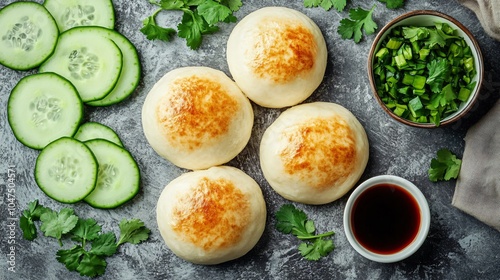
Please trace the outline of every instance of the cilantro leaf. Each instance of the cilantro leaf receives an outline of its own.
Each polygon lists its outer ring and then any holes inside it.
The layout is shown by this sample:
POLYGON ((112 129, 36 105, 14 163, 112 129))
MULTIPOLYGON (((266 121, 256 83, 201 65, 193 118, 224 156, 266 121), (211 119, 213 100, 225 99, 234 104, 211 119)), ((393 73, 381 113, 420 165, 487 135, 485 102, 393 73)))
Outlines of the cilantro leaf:
POLYGON ((391 9, 395 9, 400 8, 404 6, 404 0, 379 0, 379 2, 385 3, 387 8, 391 9))
POLYGON ((155 19, 156 14, 155 14, 151 16, 150 16, 143 20, 143 27, 139 30, 144 34, 145 34, 147 39, 152 40, 156 40, 156 39, 168 42, 172 39, 172 37, 176 34, 176 30, 171 28, 164 28, 157 25, 155 19))
POLYGON ((446 180, 455 179, 458 177, 460 170, 462 161, 455 156, 452 152, 447 149, 440 149, 437 153, 437 158, 433 158, 431 161, 430 167, 428 171, 428 176, 431 181, 436 182, 439 180, 446 180))
POLYGON ((93 277, 101 275, 103 275, 107 266, 107 262, 103 259, 103 257, 93 254, 89 253, 85 253, 76 270, 83 276, 93 277))
POLYGON ((111 232, 103 234, 102 234, 97 237, 92 243, 91 249, 90 252, 96 255, 101 255, 110 256, 116 253, 117 249, 116 238, 116 236, 111 232))
POLYGON ((343 11, 347 3, 347 0, 304 0, 304 5, 306 8, 317 7, 321 7, 325 10, 327 11, 331 9, 333 7, 339 12, 343 11))
POLYGON ((302 233, 305 235, 307 234, 306 224, 307 218, 306 214, 303 211, 296 208, 290 204, 285 204, 276 212, 275 216, 277 220, 276 228, 280 231, 287 234, 291 233, 295 235, 302 233))
POLYGON ((223 22, 229 23, 237 20, 233 13, 239 10, 242 5, 242 0, 173 0, 150 0, 151 3, 161 7, 150 16, 143 20, 143 26, 140 31, 147 36, 145 37, 150 40, 159 39, 165 41, 170 41, 175 34, 182 38, 186 39, 187 46, 194 50, 201 46, 203 35, 214 33, 219 30, 218 23, 223 22), (171 10, 183 11, 182 21, 177 26, 177 31, 171 28, 164 28, 157 25, 155 18, 160 11, 173 11, 171 10))
POLYGON ((430 49, 434 48, 435 45, 440 45, 438 46, 443 47, 446 45, 446 41, 445 39, 437 30, 433 29, 428 29, 429 33, 429 35, 425 43, 429 48, 430 49))
POLYGON ((320 258, 325 256, 329 254, 335 248, 332 240, 325 240, 321 238, 316 238, 312 244, 304 242, 300 244, 298 249, 303 257, 308 260, 315 261, 319 260, 320 258))
POLYGON ((28 204, 27 209, 22 212, 22 216, 20 218, 20 227, 23 233, 23 237, 27 240, 32 241, 37 237, 37 230, 36 226, 34 222, 40 220, 40 216, 45 212, 50 211, 48 208, 41 206, 43 205, 38 204, 38 200, 34 200, 28 204))
POLYGON ((433 60, 427 64, 427 68, 429 71, 429 75, 426 81, 427 84, 429 84, 431 91, 435 93, 440 93, 443 87, 443 84, 449 76, 451 67, 450 68, 447 59, 441 58, 433 60))
POLYGON ((120 238, 116 246, 127 242, 133 244, 137 244, 148 239, 150 231, 144 224, 141 220, 137 219, 125 220, 125 219, 120 222, 119 226, 120 230, 120 238))
POLYGON ((342 39, 354 39, 355 43, 359 43, 363 35, 362 30, 363 29, 366 35, 373 34, 377 28, 377 24, 373 21, 372 16, 374 10, 377 5, 373 5, 373 7, 368 11, 361 8, 353 9, 349 10, 350 19, 346 18, 342 19, 339 26, 337 31, 341 35, 342 39))
POLYGON ((199 15, 203 17, 206 22, 211 25, 224 21, 232 14, 232 10, 228 7, 212 0, 208 0, 198 6, 197 10, 199 15))
POLYGON ((45 236, 52 237, 58 239, 60 245, 62 246, 61 238, 63 234, 67 233, 73 229, 78 221, 78 217, 74 215, 74 209, 62 208, 59 213, 52 211, 48 211, 42 214, 40 218, 42 222, 41 229, 45 236))
POLYGON ((308 219, 306 214, 303 211, 296 208, 290 204, 285 204, 275 213, 275 217, 277 220, 276 228, 281 232, 294 235, 299 239, 304 241, 299 246, 299 250, 302 256, 308 260, 317 260, 326 255, 334 249, 333 242, 334 241, 322 239, 334 234, 334 232, 328 232, 321 234, 315 234, 316 228, 313 221, 308 219))
POLYGON ((222 0, 218 2, 222 3, 221 4, 226 6, 230 8, 231 11, 235 12, 239 10, 242 5, 242 1, 240 0, 222 0))
POLYGON ((194 12, 189 13, 184 13, 181 23, 177 26, 178 30, 178 36, 186 39, 187 44, 190 48, 194 50, 199 48, 202 42, 202 34, 209 34, 218 31, 218 27, 213 25, 209 25, 198 13, 194 12))
POLYGON ((81 245, 77 245, 72 248, 73 249, 62 250, 58 250, 56 254, 56 258, 59 262, 64 264, 68 270, 72 271, 76 271, 80 263, 82 257, 85 253, 86 252, 81 245))
POLYGON ((72 240, 79 242, 82 242, 84 247, 86 241, 91 241, 95 239, 99 236, 99 232, 101 231, 101 226, 97 224, 97 222, 93 219, 78 219, 78 221, 75 227, 73 228, 72 233, 73 235, 72 240))

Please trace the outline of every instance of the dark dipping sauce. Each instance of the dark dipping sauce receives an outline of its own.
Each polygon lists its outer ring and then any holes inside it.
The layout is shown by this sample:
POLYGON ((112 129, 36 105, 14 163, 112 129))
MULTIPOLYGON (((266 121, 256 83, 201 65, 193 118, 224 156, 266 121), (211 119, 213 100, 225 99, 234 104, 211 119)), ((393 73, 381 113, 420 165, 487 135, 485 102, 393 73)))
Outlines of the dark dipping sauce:
POLYGON ((416 200, 408 191, 396 185, 388 184, 378 184, 364 191, 357 199, 352 208, 351 224, 354 236, 361 246, 374 253, 383 254, 393 254, 399 252, 411 243, 415 238, 418 232, 421 221, 420 209, 416 200))

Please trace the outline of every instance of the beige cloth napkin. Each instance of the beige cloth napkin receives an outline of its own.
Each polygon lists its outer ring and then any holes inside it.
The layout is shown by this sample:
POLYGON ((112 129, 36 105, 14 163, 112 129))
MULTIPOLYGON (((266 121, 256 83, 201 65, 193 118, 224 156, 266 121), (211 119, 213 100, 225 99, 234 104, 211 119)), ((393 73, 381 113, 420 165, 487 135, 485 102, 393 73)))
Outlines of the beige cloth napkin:
POLYGON ((493 38, 500 41, 500 0, 458 0, 459 3, 470 9, 475 13, 486 33, 493 38))
POLYGON ((461 170, 457 179, 455 192, 452 201, 452 205, 473 216, 485 223, 500 231, 500 101, 499 99, 491 110, 477 123, 469 129, 465 137, 465 148, 463 153, 461 170))

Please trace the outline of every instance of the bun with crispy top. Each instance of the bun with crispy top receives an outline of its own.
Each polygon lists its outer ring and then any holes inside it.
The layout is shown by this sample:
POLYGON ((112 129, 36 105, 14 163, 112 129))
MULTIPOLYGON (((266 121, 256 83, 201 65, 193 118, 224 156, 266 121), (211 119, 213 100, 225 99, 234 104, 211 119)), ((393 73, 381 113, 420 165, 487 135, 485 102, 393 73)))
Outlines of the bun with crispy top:
POLYGON ((363 127, 353 114, 345 108, 335 103, 321 102, 297 105, 283 112, 266 130, 260 143, 260 163, 264 176, 274 190, 286 199, 307 204, 323 204, 331 202, 339 198, 349 191, 361 177, 367 164, 369 153, 369 146, 367 136, 363 127))
POLYGON ((266 221, 266 208, 263 196, 260 188, 254 180, 242 171, 233 167, 221 166, 203 170, 193 171, 182 175, 170 182, 163 190, 158 200, 157 207, 157 221, 160 232, 167 246, 178 256, 193 263, 210 265, 217 264, 238 258, 244 255, 254 247, 260 238, 264 230, 266 221))
POLYGON ((180 167, 194 170, 207 168, 228 162, 241 152, 248 142, 250 137, 253 124, 253 110, 249 100, 229 77, 221 71, 206 67, 183 67, 170 71, 155 84, 148 94, 142 108, 142 123, 144 133, 149 143, 158 154, 180 167))
POLYGON ((319 28, 310 18, 298 11, 282 7, 266 7, 253 12, 242 19, 235 27, 231 33, 227 43, 227 61, 232 77, 249 99, 262 106, 272 108, 280 108, 295 105, 301 102, 311 95, 321 82, 324 76, 327 62, 327 50, 325 41, 319 28))

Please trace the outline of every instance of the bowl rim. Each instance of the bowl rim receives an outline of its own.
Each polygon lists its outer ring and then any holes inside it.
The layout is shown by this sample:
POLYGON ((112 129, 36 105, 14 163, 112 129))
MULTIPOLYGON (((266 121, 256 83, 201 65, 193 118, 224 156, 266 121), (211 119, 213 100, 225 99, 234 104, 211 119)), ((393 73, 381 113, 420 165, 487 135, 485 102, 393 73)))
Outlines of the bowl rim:
POLYGON ((349 243, 355 251, 364 257, 370 260, 381 263, 394 263, 405 259, 409 257, 419 250, 427 238, 430 229, 431 217, 430 208, 427 199, 420 189, 412 182, 400 176, 387 174, 382 174, 370 178, 361 183, 350 195, 346 203, 343 214, 343 220, 344 232, 349 243), (382 184, 390 184, 399 186, 409 192, 418 204, 420 210, 421 220, 419 229, 413 241, 403 249, 398 252, 391 254, 379 254, 371 251, 362 246, 356 239, 352 229, 351 216, 354 205, 356 201, 362 193, 371 188, 382 184))
POLYGON ((479 95, 482 86, 484 71, 484 66, 483 57, 480 46, 472 33, 460 22, 451 16, 435 10, 414 10, 400 15, 388 22, 378 33, 373 41, 369 52, 367 64, 368 74, 370 86, 376 100, 386 113, 394 119, 400 122, 410 126, 422 128, 435 128, 445 126, 455 122, 468 113, 475 104, 479 95), (373 59, 376 52, 378 43, 388 30, 392 29, 396 24, 403 20, 416 16, 420 16, 423 15, 427 15, 440 17, 453 23, 464 32, 472 43, 475 53, 476 51, 479 69, 476 69, 477 73, 477 83, 475 89, 471 94, 469 103, 453 117, 446 120, 441 120, 439 126, 432 123, 418 123, 398 116, 391 111, 380 98, 378 94, 375 86, 373 70, 373 59))

